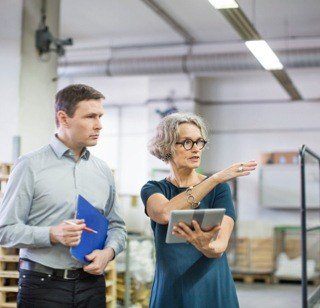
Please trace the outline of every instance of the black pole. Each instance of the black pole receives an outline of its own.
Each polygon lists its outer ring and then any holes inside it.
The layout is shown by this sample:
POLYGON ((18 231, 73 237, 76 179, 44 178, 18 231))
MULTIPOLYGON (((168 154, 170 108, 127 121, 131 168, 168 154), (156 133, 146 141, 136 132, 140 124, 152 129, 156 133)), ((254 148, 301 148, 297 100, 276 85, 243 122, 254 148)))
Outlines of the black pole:
POLYGON ((307 308, 307 259, 306 230, 306 209, 305 186, 305 151, 306 147, 304 146, 303 146, 300 152, 300 156, 301 178, 301 240, 302 262, 302 308, 307 308))

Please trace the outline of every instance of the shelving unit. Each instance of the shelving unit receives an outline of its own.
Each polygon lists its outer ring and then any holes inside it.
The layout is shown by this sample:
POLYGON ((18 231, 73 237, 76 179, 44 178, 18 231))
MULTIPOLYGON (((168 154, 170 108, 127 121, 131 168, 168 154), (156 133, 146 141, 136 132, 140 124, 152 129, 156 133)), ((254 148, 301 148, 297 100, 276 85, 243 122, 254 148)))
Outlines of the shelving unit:
MULTIPOLYGON (((118 273, 117 282, 117 297, 118 301, 123 307, 128 308, 134 306, 145 308, 149 307, 149 302, 152 284, 152 282, 142 283, 136 280, 132 272, 132 259, 130 256, 132 249, 132 243, 135 241, 141 242, 145 241, 149 241, 153 244, 153 238, 149 236, 139 235, 128 235, 126 248, 125 255, 125 265, 124 272, 118 273)), ((153 246, 150 257, 153 263, 155 261, 154 250, 153 246)))

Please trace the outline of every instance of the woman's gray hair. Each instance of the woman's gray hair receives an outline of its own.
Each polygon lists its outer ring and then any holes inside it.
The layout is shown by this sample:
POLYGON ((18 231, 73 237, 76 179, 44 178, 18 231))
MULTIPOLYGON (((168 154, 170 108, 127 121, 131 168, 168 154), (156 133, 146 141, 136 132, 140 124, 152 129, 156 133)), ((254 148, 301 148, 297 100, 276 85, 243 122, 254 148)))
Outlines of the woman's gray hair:
POLYGON ((151 154, 167 163, 170 161, 174 153, 174 147, 179 137, 178 133, 178 129, 179 125, 184 123, 188 123, 196 125, 199 129, 203 138, 207 141, 207 129, 205 124, 202 118, 194 114, 190 113, 173 113, 163 118, 157 127, 157 131, 155 137, 151 139, 148 145, 148 149, 151 154))

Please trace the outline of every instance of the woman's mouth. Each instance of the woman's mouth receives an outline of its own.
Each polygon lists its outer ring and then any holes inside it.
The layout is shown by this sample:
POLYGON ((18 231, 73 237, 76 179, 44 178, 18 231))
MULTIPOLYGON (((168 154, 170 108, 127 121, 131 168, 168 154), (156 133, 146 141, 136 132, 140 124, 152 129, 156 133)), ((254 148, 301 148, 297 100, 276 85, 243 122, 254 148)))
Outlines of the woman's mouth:
POLYGON ((193 156, 188 159, 193 162, 198 162, 200 158, 199 156, 193 156))

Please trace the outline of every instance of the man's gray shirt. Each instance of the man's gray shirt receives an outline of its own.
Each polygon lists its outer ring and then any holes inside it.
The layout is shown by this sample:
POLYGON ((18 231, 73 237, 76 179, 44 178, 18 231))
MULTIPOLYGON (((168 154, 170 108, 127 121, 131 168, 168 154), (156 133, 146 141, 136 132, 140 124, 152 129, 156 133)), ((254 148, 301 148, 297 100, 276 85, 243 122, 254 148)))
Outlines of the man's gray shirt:
POLYGON ((9 179, 0 209, 0 245, 20 248, 20 257, 29 259, 50 267, 65 269, 82 267, 81 263, 72 258, 68 247, 61 244, 51 244, 49 232, 50 226, 59 225, 63 220, 75 218, 77 195, 81 195, 104 214, 109 219, 108 235, 105 246, 113 248, 116 255, 124 249, 126 240, 126 234, 125 225, 119 214, 119 206, 115 188, 114 179, 111 171, 105 162, 95 157, 86 149, 82 152, 81 158, 76 162, 73 157, 73 152, 69 149, 55 136, 50 144, 36 151, 20 157, 16 164, 9 179))

